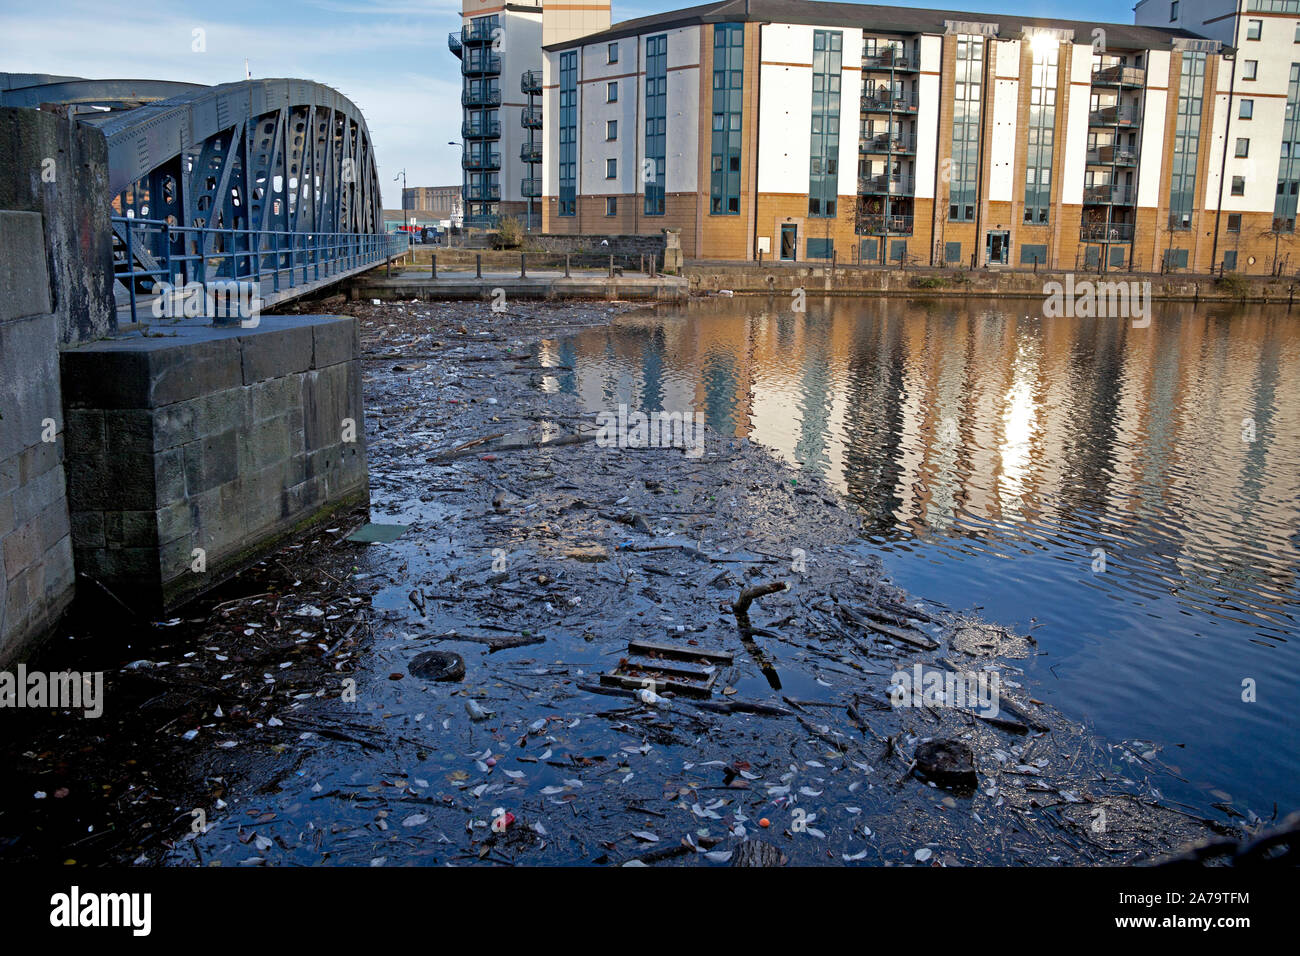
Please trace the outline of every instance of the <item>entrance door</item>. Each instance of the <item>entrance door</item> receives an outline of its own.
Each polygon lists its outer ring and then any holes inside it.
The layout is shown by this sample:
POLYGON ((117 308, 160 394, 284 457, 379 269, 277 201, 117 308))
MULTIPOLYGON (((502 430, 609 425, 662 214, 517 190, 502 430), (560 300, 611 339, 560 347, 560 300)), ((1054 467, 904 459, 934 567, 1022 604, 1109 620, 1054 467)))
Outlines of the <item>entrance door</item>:
POLYGON ((991 231, 987 234, 986 247, 986 263, 991 264, 1007 264, 1009 260, 1009 231, 991 231))
POLYGON ((791 224, 782 224, 780 235, 780 259, 793 262, 797 257, 797 225, 791 224))

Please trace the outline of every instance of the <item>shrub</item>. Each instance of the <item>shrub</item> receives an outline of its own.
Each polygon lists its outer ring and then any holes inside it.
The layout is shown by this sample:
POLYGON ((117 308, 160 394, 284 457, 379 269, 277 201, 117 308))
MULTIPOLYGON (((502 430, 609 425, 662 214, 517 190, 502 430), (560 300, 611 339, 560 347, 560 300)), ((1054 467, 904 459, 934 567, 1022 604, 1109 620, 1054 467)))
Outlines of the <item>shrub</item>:
POLYGON ((502 249, 516 248, 520 246, 523 238, 523 230, 522 223, 516 217, 506 216, 500 219, 497 232, 493 243, 495 248, 502 249))
POLYGON ((1227 294, 1244 298, 1250 290, 1250 283, 1242 274, 1235 272, 1226 272, 1216 280, 1217 287, 1227 294))

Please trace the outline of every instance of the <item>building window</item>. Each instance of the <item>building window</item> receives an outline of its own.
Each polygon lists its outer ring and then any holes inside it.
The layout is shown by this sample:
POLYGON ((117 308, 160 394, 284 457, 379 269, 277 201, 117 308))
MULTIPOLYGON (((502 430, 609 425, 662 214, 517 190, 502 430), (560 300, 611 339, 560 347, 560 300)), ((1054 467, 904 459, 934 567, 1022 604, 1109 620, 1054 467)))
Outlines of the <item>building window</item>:
POLYGON ((1300 23, 1297 23, 1295 31, 1294 42, 1296 43, 1300 43, 1300 23))
POLYGON ((833 258, 834 252, 834 243, 833 239, 827 238, 807 238, 807 259, 829 259, 833 258))
POLYGON ((1174 0, 1170 4, 1170 9, 1169 22, 1175 22, 1178 18, 1180 5, 1179 0, 1174 0))
POLYGON ((615 41, 614 43, 609 43, 607 49, 607 64, 616 64, 619 60, 619 52, 618 45, 615 41))
POLYGON ((1245 179, 1241 176, 1233 176, 1231 180, 1231 195, 1236 196, 1244 196, 1245 179))
POLYGON ((606 137, 607 141, 612 141, 617 139, 617 134, 618 120, 608 120, 606 124, 606 137))
POLYGON ((659 35, 646 38, 645 101, 645 149, 642 174, 644 181, 644 210, 646 215, 665 215, 666 143, 667 35, 659 35))
POLYGON ((1242 214, 1238 213, 1230 213, 1227 217, 1227 232, 1239 233, 1241 229, 1242 214))
POLYGON ((608 158, 606 161, 606 179, 613 179, 617 178, 617 160, 613 158, 608 158))
POLYGON ((713 26, 712 116, 712 133, 710 175, 710 215, 738 215, 740 211, 744 29, 744 23, 718 23, 713 26))
POLYGON ((1059 44, 1053 43, 1042 51, 1034 44, 1027 139, 1026 176, 1024 218, 1025 224, 1048 224, 1050 214, 1052 167, 1059 57, 1059 44))
POLYGON ((1244 99, 1240 101, 1239 119, 1253 119, 1253 99, 1244 99))
POLYGON ((1275 232, 1294 232, 1300 187, 1300 64, 1292 63, 1290 71, 1284 122, 1282 128, 1281 156, 1276 191, 1273 228, 1275 232))
POLYGON ((605 216, 615 216, 617 213, 617 198, 613 197, 607 197, 605 204, 605 216))
POLYGON ((837 212, 840 105, 841 101, 842 31, 815 30, 813 35, 812 70, 811 141, 808 204, 808 214, 813 217, 835 218, 837 212))
POLYGON ((1170 189, 1170 229, 1187 229, 1191 227, 1191 219, 1195 204, 1194 200, 1206 63, 1206 53, 1185 51, 1182 55, 1170 189))
POLYGON ((612 81, 607 84, 607 102, 613 103, 618 101, 618 84, 616 81, 612 81))
POLYGON ((1257 75, 1258 61, 1254 60, 1244 60, 1243 80, 1255 80, 1257 75))
POLYGON ((959 35, 956 42, 955 87, 949 203, 949 219, 955 221, 974 221, 977 189, 979 142, 981 111, 981 87, 983 70, 984 38, 976 36, 959 35))
POLYGON ((1235 157, 1242 158, 1249 156, 1249 138, 1237 138, 1235 144, 1235 157))
POLYGON ((1247 40, 1257 41, 1261 39, 1262 29, 1262 20, 1248 20, 1247 27, 1247 40))
POLYGON ((567 51, 560 54, 559 101, 559 124, 558 128, 559 146, 558 168, 559 180, 558 215, 564 217, 576 216, 577 146, 577 51, 567 51))

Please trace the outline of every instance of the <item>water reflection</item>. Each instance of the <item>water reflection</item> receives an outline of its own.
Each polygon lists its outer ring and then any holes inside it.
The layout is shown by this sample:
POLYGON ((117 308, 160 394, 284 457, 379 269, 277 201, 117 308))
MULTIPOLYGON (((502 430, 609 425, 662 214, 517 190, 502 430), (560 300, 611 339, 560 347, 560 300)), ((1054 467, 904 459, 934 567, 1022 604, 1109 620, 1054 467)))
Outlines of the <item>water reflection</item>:
POLYGON ((1300 796, 1295 728, 1295 621, 1300 512, 1300 319, 1282 309, 1157 306, 1149 329, 1110 319, 1040 319, 1033 301, 911 302, 887 299, 810 301, 807 314, 791 314, 788 300, 722 299, 627 318, 613 329, 588 331, 555 345, 554 361, 570 367, 557 386, 578 393, 587 407, 698 410, 715 429, 747 436, 838 484, 862 509, 870 537, 901 584, 957 606, 983 606, 989 617, 1036 631, 1044 652, 1034 664, 1061 703, 1074 704, 1114 737, 1151 737, 1189 746, 1164 753, 1196 781, 1255 800, 1260 815, 1274 798, 1293 808, 1300 796), (1241 701, 1246 678, 1259 688, 1255 704, 1241 701))

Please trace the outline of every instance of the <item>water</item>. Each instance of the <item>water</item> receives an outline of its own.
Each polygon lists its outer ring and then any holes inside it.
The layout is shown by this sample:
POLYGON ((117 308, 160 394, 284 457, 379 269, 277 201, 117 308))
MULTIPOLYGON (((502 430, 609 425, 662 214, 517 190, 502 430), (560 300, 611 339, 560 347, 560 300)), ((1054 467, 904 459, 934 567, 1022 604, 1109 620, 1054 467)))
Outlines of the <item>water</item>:
MULTIPOLYGON (((1296 742, 1298 571, 1300 538, 1300 316, 1279 308, 1156 304, 1149 329, 1118 319, 1038 318, 1039 302, 1026 300, 919 302, 891 299, 809 301, 806 314, 793 314, 786 299, 736 298, 629 316, 612 328, 585 332, 553 345, 552 361, 570 367, 554 385, 578 393, 588 409, 698 410, 713 428, 747 437, 836 483, 862 511, 866 533, 894 580, 915 593, 1034 634, 1041 652, 1028 664, 1038 692, 1109 739, 1150 741, 1186 780, 1179 793, 1165 793, 1203 809, 1218 801, 1268 817, 1300 807, 1300 743, 1296 742)), ((816 542, 790 542, 815 554, 816 542)))

